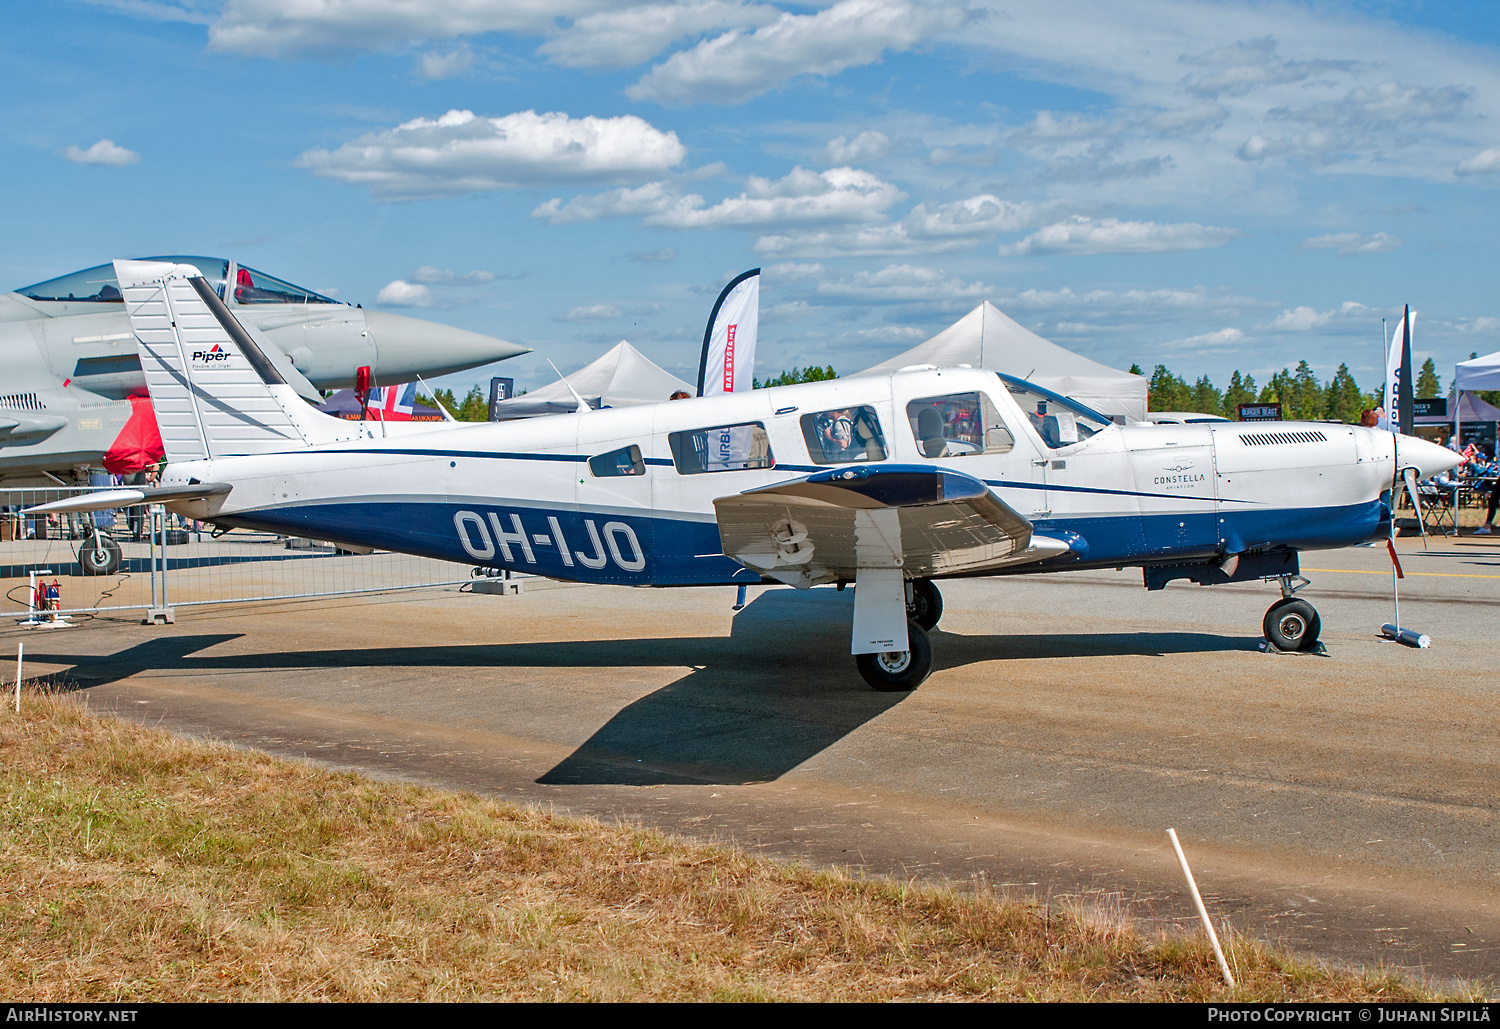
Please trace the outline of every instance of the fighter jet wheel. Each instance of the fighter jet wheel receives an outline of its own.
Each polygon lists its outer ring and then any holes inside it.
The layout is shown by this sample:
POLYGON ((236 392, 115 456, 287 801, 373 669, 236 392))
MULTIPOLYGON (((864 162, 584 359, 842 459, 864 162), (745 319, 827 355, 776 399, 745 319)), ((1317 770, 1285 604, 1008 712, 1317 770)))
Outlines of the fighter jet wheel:
POLYGON ((926 630, 931 631, 936 628, 943 612, 943 604, 941 593, 931 580, 919 579, 912 582, 913 592, 912 601, 907 606, 908 618, 926 630))
POLYGON ((122 552, 120 545, 110 537, 95 533, 85 539, 78 553, 79 563, 85 576, 102 576, 115 574, 121 568, 122 552))
POLYGON ((1317 644, 1321 626, 1320 616, 1310 603, 1296 598, 1286 598, 1272 605, 1268 610, 1263 621, 1263 629, 1267 640, 1279 649, 1289 651, 1309 651, 1317 644))
POLYGON ((916 622, 908 622, 908 651, 856 655, 856 662, 861 675, 874 690, 885 692, 911 691, 927 678, 931 670, 933 652, 925 631, 916 622))

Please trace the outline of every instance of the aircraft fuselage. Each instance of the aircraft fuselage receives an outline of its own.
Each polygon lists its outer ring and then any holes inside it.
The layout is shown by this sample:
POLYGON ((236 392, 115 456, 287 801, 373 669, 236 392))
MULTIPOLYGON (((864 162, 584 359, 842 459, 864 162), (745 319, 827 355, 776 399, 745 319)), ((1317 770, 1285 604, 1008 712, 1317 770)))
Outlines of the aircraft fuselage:
MULTIPOLYGON (((1110 425, 1072 443, 1046 437, 1001 377, 983 370, 952 369, 901 372, 630 408, 434 430, 415 438, 383 438, 369 425, 363 438, 292 452, 172 464, 164 483, 233 482, 230 495, 173 505, 189 517, 584 582, 677 586, 759 582, 762 575, 723 555, 713 500, 832 468, 890 465, 942 468, 978 478, 1040 534, 1068 542, 1066 555, 1004 569, 1008 574, 1129 565, 1193 565, 1233 556, 1340 547, 1385 534, 1390 512, 1381 499, 1396 473, 1396 447, 1392 433, 1333 423, 1222 423, 1198 425, 1110 425), (982 395, 1011 437, 1002 451, 928 456, 915 413, 935 400, 982 395), (685 472, 682 439, 710 430, 756 425, 764 429, 763 467, 685 472), (885 457, 831 461, 810 439, 808 418, 855 410, 872 412, 885 457), (626 475, 604 458, 622 453, 633 461, 639 447, 639 464, 626 475)), ((1421 463, 1403 450, 1402 463, 1421 463)))

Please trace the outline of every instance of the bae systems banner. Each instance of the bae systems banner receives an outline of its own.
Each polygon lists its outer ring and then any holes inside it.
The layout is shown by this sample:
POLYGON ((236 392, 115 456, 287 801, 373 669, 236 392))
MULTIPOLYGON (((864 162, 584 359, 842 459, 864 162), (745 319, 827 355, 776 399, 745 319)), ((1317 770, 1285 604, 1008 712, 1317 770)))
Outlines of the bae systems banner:
POLYGON ((758 325, 759 283, 760 268, 756 268, 741 274, 728 284, 718 298, 706 328, 698 384, 698 396, 706 396, 752 389, 754 355, 758 325))

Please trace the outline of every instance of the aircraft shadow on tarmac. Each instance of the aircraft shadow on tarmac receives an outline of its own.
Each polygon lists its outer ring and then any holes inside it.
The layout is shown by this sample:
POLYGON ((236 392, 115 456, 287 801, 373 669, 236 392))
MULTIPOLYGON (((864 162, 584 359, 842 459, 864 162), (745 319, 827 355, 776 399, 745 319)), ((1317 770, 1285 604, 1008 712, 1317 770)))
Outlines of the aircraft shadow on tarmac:
MULTIPOLYGON (((624 707, 577 749, 536 781, 546 784, 733 784, 773 780, 800 765, 912 695, 872 691, 859 676, 847 651, 853 593, 768 590, 735 617, 730 637, 683 637, 437 646, 378 647, 341 650, 207 654, 216 645, 241 638, 239 634, 165 635, 108 656, 37 652, 36 660, 73 666, 64 678, 81 689, 95 688, 155 669, 201 674, 340 668, 613 668, 689 666, 692 672, 624 707)), ((1256 650, 1255 639, 1186 632, 1005 635, 958 635, 933 633, 938 671, 984 661, 1256 650)))

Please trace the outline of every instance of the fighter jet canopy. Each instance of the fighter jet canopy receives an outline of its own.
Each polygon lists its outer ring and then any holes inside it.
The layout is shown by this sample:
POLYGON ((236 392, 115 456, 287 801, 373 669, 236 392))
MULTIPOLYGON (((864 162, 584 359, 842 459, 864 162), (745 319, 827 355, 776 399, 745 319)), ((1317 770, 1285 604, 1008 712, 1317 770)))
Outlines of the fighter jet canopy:
MULTIPOLYGON (((70 302, 123 302, 112 264, 105 264, 72 273, 16 290, 21 295, 37 301, 70 302)), ((239 304, 335 304, 339 302, 242 265, 235 265, 233 301, 239 304)), ((197 256, 171 255, 144 259, 196 266, 222 299, 226 299, 225 286, 231 263, 225 259, 197 256)))

